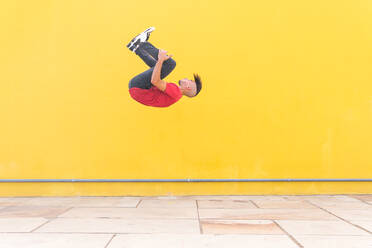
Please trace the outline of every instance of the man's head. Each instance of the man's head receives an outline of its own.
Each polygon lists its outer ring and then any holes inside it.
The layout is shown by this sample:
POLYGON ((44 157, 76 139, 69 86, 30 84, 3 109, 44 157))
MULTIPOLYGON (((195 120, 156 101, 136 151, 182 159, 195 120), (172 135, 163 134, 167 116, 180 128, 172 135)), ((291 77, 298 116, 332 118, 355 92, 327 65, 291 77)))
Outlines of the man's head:
POLYGON ((200 91, 202 87, 202 85, 200 77, 198 74, 194 74, 194 80, 190 80, 186 78, 179 80, 178 84, 179 83, 182 94, 187 96, 190 97, 195 97, 200 91))

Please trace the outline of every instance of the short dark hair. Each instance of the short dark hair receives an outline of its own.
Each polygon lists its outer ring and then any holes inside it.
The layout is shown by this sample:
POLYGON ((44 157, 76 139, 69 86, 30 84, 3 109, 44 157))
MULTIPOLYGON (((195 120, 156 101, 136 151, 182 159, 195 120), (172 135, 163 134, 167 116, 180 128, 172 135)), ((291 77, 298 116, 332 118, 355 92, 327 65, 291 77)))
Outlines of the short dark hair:
POLYGON ((198 94, 200 91, 202 87, 202 85, 201 80, 199 75, 194 73, 194 80, 196 84, 196 92, 195 96, 198 95, 198 94))

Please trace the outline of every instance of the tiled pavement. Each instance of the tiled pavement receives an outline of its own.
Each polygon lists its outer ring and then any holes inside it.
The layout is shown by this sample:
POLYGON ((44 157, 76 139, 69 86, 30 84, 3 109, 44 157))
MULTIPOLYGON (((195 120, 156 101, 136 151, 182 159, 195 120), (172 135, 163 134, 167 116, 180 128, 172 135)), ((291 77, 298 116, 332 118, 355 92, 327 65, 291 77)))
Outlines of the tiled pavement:
POLYGON ((194 248, 205 247, 221 248, 230 247, 290 248, 294 247, 319 248, 372 248, 372 195, 313 195, 309 196, 195 196, 173 197, 14 197, 0 198, 0 248, 15 248, 19 247, 36 248, 83 247, 96 248, 125 248, 158 247, 167 248, 190 247, 194 248))

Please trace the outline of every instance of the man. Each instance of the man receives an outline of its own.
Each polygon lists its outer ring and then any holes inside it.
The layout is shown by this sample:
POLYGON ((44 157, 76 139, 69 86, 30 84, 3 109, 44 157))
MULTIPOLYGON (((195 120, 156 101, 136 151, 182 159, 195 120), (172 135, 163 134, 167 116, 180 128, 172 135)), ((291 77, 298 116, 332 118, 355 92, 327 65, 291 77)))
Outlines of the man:
POLYGON ((195 97, 200 91, 202 86, 200 77, 196 74, 194 74, 194 80, 190 80, 186 78, 179 80, 178 85, 172 83, 168 83, 162 80, 172 72, 176 65, 176 62, 172 59, 172 55, 167 56, 167 51, 158 49, 148 42, 149 37, 151 32, 155 30, 154 27, 150 27, 135 37, 127 46, 130 50, 139 56, 150 68, 130 80, 129 85, 129 92, 132 98, 142 104, 155 107, 167 107, 179 101, 183 95, 190 97, 195 97))

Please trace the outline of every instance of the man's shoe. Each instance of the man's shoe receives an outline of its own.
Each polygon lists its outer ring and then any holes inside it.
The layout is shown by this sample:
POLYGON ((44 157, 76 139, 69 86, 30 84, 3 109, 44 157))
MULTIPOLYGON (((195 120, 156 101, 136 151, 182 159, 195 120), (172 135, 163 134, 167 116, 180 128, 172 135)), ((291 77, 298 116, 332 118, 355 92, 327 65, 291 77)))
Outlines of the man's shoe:
POLYGON ((136 52, 135 51, 138 47, 141 42, 144 42, 148 40, 151 32, 155 30, 155 27, 150 27, 132 39, 130 43, 127 44, 127 46, 132 52, 136 52))

